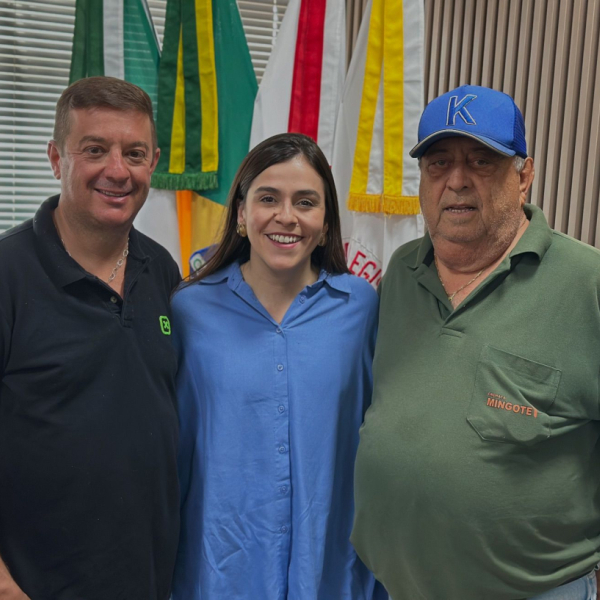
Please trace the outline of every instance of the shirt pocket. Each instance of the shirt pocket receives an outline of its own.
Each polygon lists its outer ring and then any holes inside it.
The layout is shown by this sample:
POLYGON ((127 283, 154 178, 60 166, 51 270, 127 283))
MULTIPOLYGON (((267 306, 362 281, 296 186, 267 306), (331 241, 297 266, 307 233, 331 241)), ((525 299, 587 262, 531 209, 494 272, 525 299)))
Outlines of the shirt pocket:
POLYGON ((551 436, 551 418, 547 413, 556 399, 561 373, 558 369, 485 345, 482 350, 477 367, 474 388, 466 419, 483 440, 489 441, 520 444, 534 444, 551 436))

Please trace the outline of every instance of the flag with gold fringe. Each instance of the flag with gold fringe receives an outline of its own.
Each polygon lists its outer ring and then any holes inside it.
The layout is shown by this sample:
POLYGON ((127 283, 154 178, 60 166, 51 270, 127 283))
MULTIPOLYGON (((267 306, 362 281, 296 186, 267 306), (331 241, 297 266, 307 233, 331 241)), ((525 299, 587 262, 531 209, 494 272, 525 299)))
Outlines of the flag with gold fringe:
POLYGON ((417 162, 407 154, 416 142, 418 122, 423 106, 423 67, 424 22, 422 0, 370 0, 365 12, 347 76, 336 128, 332 168, 340 198, 343 234, 350 271, 377 285, 392 253, 398 246, 423 234, 423 222, 419 212, 418 188, 419 174, 417 162))
POLYGON ((253 108, 257 84, 236 0, 168 0, 163 47, 159 77, 157 133, 162 156, 152 179, 153 187, 179 190, 177 197, 182 254, 185 263, 194 251, 214 242, 230 186, 236 171, 248 151, 253 108))
POLYGON ((178 190, 199 189, 210 189, 217 186, 217 172, 219 163, 218 146, 218 106, 213 23, 212 0, 171 0, 167 3, 163 50, 159 74, 159 90, 157 131, 161 155, 158 166, 153 176, 152 185, 158 188, 178 190))

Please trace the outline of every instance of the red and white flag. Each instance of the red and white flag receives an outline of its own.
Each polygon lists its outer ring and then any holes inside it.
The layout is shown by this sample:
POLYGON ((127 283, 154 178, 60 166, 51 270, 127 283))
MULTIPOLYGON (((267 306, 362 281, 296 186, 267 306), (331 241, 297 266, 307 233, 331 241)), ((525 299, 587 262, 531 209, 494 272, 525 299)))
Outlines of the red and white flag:
POLYGON ((287 132, 299 132, 312 137, 319 145, 330 163, 332 159, 332 151, 337 113, 343 89, 346 63, 346 41, 345 2, 341 0, 291 0, 286 10, 276 42, 266 68, 255 102, 250 147, 275 134, 287 132))

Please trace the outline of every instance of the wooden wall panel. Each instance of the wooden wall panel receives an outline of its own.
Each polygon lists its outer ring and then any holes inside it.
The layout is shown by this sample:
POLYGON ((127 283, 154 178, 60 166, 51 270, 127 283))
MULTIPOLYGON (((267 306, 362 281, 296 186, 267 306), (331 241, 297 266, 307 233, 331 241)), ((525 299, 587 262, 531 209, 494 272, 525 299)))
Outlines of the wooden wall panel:
MULTIPOLYGON (((575 109, 577 120, 572 179, 564 194, 570 200, 567 234, 590 243, 595 243, 595 238, 590 217, 598 211, 598 198, 593 202, 593 192, 590 188, 586 193, 586 175, 598 170, 598 147, 590 154, 590 150, 593 146, 593 118, 594 98, 598 102, 600 95, 594 88, 594 84, 597 79, 595 72, 600 58, 599 48, 600 14, 600 2, 589 2, 584 24, 581 73, 578 104, 575 109)), ((595 123, 597 137, 599 124, 595 123)))
POLYGON ((543 209, 552 227, 600 248, 599 190, 600 186, 600 0, 424 0, 425 8, 426 67, 425 92, 426 102, 461 84, 485 85, 506 92, 514 97, 525 117, 529 153, 534 159, 537 174, 528 199, 543 209))

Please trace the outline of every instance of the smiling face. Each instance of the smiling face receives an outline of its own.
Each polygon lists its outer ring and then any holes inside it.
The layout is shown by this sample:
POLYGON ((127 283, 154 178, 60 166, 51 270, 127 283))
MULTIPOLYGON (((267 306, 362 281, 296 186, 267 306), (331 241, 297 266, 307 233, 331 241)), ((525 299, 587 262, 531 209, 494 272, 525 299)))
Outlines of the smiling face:
POLYGON ((527 192, 533 179, 533 164, 530 158, 526 159, 525 167, 520 175, 514 168, 514 157, 506 157, 467 137, 450 137, 433 144, 421 160, 420 202, 423 214, 431 237, 435 245, 447 243, 476 247, 485 252, 508 247, 515 236, 524 217, 523 208, 527 192))
POLYGON ((251 183, 246 198, 240 205, 238 211, 238 222, 246 225, 250 247, 250 262, 253 270, 267 271, 276 275, 306 277, 311 271, 311 255, 327 227, 325 223, 325 194, 323 180, 300 154, 288 161, 275 164, 261 172, 251 183))
POLYGON ((55 177, 61 181, 61 192, 59 208, 65 216, 86 229, 119 228, 129 228, 147 196, 150 185, 150 178, 158 160, 159 150, 153 150, 151 126, 148 116, 139 112, 96 108, 71 110, 70 115, 69 132, 61 149, 54 141, 49 143, 48 154, 55 177))

